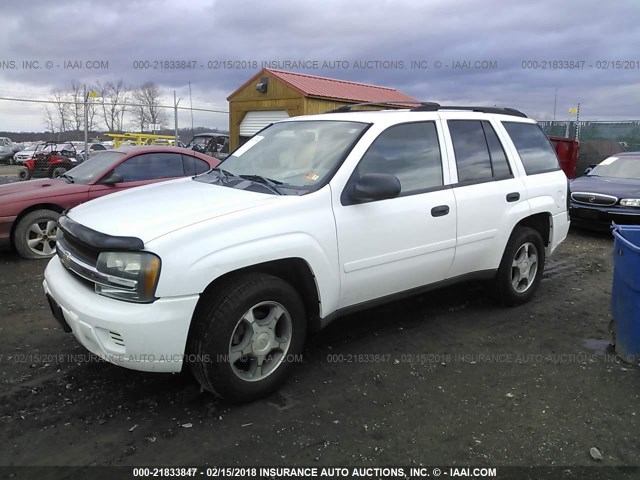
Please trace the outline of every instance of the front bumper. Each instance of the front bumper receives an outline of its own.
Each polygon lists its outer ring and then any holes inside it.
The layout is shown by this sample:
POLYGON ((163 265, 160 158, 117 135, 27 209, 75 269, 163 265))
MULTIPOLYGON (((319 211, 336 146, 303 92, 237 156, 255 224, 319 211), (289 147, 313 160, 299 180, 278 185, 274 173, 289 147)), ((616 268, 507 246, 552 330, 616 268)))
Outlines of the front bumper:
POLYGON ((45 292, 60 308, 66 322, 79 342, 91 352, 111 363, 134 370, 158 372, 179 372, 182 368, 187 337, 192 316, 200 295, 160 299, 150 304, 136 304, 107 298, 99 295, 63 267, 57 256, 50 260, 45 271, 45 278, 43 285, 45 292))
POLYGON ((579 227, 603 230, 609 230, 612 222, 623 225, 635 225, 640 224, 640 210, 621 207, 593 207, 572 203, 569 211, 572 224, 579 227))

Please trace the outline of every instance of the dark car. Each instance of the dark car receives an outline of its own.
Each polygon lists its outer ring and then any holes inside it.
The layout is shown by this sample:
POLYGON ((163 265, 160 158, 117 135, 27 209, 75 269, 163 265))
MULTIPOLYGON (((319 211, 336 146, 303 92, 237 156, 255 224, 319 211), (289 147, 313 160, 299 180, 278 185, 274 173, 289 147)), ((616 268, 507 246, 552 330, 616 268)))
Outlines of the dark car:
POLYGON ((55 179, 32 180, 4 185, 0 185, 0 248, 6 249, 14 247, 23 258, 46 258, 54 255, 58 216, 65 210, 92 199, 130 188, 179 177, 196 175, 207 171, 219 165, 219 160, 206 155, 183 148, 160 146, 122 147, 101 152, 55 179))
POLYGON ((640 224, 640 152, 627 152, 617 154, 606 159, 589 171, 587 175, 573 180, 570 185, 571 193, 570 213, 572 225, 580 227, 598 229, 609 229, 612 221, 618 224, 640 224))

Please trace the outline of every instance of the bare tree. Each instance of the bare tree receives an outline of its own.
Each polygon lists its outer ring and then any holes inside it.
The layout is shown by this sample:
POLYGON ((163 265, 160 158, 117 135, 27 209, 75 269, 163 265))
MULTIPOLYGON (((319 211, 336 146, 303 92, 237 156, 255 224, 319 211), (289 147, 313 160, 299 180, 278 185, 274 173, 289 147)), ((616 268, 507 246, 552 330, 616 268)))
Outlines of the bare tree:
POLYGON ((77 82, 73 81, 70 86, 69 96, 71 101, 74 102, 70 107, 70 115, 72 124, 74 128, 73 129, 79 132, 84 128, 84 87, 77 82))
POLYGON ((52 132, 50 133, 55 133, 57 129, 56 113, 53 108, 49 105, 45 104, 43 112, 43 122, 46 130, 52 132))
POLYGON ((72 112, 71 106, 68 99, 67 94, 59 90, 53 93, 53 102, 57 118, 58 132, 66 132, 72 124, 71 116, 72 112))
POLYGON ((127 109, 126 103, 130 96, 130 88, 126 86, 122 79, 115 82, 109 82, 102 84, 98 81, 97 86, 97 90, 100 94, 102 98, 101 106, 102 112, 102 117, 106 126, 109 131, 123 131, 124 116, 127 109))
POLYGON ((157 86, 151 82, 147 82, 133 92, 133 99, 137 105, 133 109, 136 119, 141 131, 144 131, 145 124, 158 124, 163 125, 166 121, 166 115, 160 108, 160 92, 157 86))

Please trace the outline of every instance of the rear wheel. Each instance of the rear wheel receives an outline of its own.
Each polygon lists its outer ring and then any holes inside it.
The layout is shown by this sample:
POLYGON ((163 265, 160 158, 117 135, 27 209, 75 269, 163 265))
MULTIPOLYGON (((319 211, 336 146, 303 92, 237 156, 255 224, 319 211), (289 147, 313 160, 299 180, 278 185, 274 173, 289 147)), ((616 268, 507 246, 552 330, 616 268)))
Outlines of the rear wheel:
POLYGON ((508 242, 496 277, 495 284, 498 301, 508 305, 518 305, 528 302, 533 296, 541 280, 545 261, 545 252, 542 239, 538 231, 528 227, 517 227, 512 234, 508 242))
POLYGON ((16 249, 23 258, 30 259, 51 258, 55 254, 55 250, 57 227, 57 222, 60 215, 58 212, 47 209, 41 209, 29 213, 22 218, 18 223, 14 232, 13 241, 16 249))
POLYGON ((202 299, 203 303, 196 312, 188 344, 188 359, 193 373, 203 388, 225 399, 240 402, 250 401, 267 395, 280 386, 288 376, 294 363, 299 363, 306 335, 306 322, 304 306, 297 291, 288 283, 277 277, 264 274, 249 274, 230 279, 226 285, 202 299))

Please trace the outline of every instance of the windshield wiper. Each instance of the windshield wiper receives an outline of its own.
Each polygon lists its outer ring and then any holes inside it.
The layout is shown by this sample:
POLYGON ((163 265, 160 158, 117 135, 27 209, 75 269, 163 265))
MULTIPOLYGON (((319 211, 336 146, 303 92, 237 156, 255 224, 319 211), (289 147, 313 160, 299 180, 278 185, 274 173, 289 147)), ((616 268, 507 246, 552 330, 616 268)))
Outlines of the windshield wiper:
POLYGON ((278 185, 282 185, 283 182, 265 177, 258 175, 239 175, 239 177, 247 180, 262 184, 266 186, 270 187, 271 190, 279 195, 283 195, 283 193, 278 187, 278 185))
POLYGON ((218 173, 220 177, 221 177, 228 181, 230 178, 236 176, 229 172, 218 167, 216 167, 211 170, 212 171, 218 173))
POLYGON ((74 183, 74 180, 72 176, 65 173, 66 174, 61 175, 62 178, 64 178, 70 182, 68 183, 74 183))

